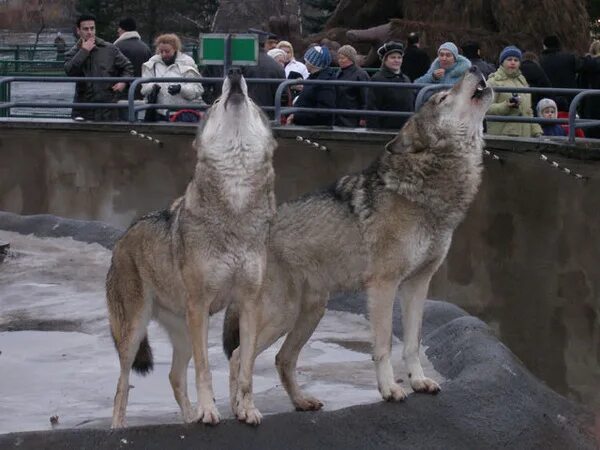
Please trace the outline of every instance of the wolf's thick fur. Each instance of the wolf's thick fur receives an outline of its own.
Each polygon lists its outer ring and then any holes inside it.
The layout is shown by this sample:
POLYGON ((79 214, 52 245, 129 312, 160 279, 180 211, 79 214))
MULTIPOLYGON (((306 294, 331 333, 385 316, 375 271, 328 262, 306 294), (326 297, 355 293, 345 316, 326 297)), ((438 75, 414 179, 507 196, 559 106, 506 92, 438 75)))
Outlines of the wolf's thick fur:
MULTIPOLYGON (((257 355, 287 332, 287 337, 276 358, 276 364, 283 385, 298 410, 320 409, 321 401, 302 394, 295 379, 295 368, 300 350, 313 332, 324 313, 329 295, 336 291, 366 289, 373 336, 373 354, 379 391, 385 400, 402 400, 407 395, 395 381, 390 360, 393 303, 398 289, 402 300, 404 339, 404 358, 409 374, 411 386, 415 391, 435 393, 440 389, 437 383, 425 376, 419 358, 420 335, 423 307, 430 280, 445 257, 451 242, 453 232, 464 216, 478 189, 482 168, 482 120, 493 96, 477 69, 473 69, 451 90, 435 94, 409 121, 376 161, 362 173, 343 177, 328 191, 310 195, 279 207, 269 235, 266 280, 257 313, 258 321, 257 355)), ((233 302, 227 309, 223 337, 226 354, 230 357, 231 385, 235 386, 239 363, 237 345, 240 334, 237 326, 239 306, 233 302)))
MULTIPOLYGON (((230 299, 236 299, 242 311, 255 308, 265 271, 268 227, 275 210, 272 158, 276 144, 265 115, 248 97, 246 84, 239 71, 233 71, 224 82, 222 99, 210 109, 199 131, 195 142, 198 157, 195 173, 183 196, 174 202, 169 210, 151 214, 133 224, 115 246, 106 284, 110 324, 121 367, 114 407, 112 427, 124 427, 131 367, 143 373, 152 369, 152 357, 146 333, 148 322, 154 318, 168 331, 173 347, 172 367, 169 377, 175 396, 186 422, 201 420, 206 423, 217 423, 220 419, 214 403, 207 345, 209 315, 225 307, 230 299), (193 410, 187 394, 186 370, 193 354, 195 365, 198 400, 197 411, 193 410)), ((260 416, 249 396, 256 331, 255 315, 242 315, 242 372, 239 385, 241 393, 235 392, 238 417, 251 423, 260 422, 260 416), (243 383, 244 357, 248 362, 246 369, 248 383, 243 383)))

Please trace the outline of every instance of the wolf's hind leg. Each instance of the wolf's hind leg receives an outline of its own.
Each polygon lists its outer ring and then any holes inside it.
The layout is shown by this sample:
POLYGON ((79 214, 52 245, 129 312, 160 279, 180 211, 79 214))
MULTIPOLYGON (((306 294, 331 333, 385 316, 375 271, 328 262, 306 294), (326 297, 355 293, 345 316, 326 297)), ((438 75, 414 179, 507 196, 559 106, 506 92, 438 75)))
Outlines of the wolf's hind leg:
POLYGON ((132 366, 140 345, 145 337, 150 316, 148 313, 147 317, 141 317, 131 324, 129 329, 128 338, 117 345, 117 350, 119 354, 120 370, 120 374, 117 385, 117 389, 114 400, 114 405, 112 423, 111 428, 121 428, 126 426, 125 417, 129 391, 129 377, 132 366))
POLYGON ((378 388, 384 400, 389 401, 400 401, 406 399, 406 393, 395 381, 390 358, 392 338, 392 321, 393 307, 397 286, 397 282, 383 281, 372 281, 367 289, 368 297, 369 315, 373 338, 373 360, 375 364, 378 388))
POLYGON ((172 363, 169 378, 175 398, 181 410, 184 422, 189 423, 193 422, 195 418, 195 413, 188 396, 187 381, 187 371, 192 354, 191 343, 187 331, 185 321, 182 319, 180 324, 173 327, 167 327, 173 348, 172 363))
POLYGON ((315 296, 311 296, 311 298, 303 298, 303 305, 293 328, 288 334, 281 348, 276 357, 276 366, 282 383, 297 411, 303 411, 318 410, 322 408, 323 404, 320 400, 304 394, 301 390, 296 379, 296 367, 299 354, 305 344, 313 333, 325 312, 326 298, 322 298, 315 296))
POLYGON ((126 426, 125 417, 129 391, 129 378, 131 370, 137 355, 141 357, 140 365, 135 368, 143 374, 152 369, 152 356, 146 337, 147 327, 151 317, 152 304, 150 299, 144 297, 141 280, 134 278, 126 281, 111 267, 107 281, 107 298, 111 331, 120 362, 120 372, 114 402, 112 428, 121 428, 126 426))
POLYGON ((411 386, 415 392, 436 393, 440 391, 440 386, 433 380, 425 376, 422 367, 419 354, 424 303, 428 290, 430 280, 437 266, 433 270, 429 267, 408 279, 404 280, 400 286, 400 292, 402 311, 404 349, 403 356, 411 386))

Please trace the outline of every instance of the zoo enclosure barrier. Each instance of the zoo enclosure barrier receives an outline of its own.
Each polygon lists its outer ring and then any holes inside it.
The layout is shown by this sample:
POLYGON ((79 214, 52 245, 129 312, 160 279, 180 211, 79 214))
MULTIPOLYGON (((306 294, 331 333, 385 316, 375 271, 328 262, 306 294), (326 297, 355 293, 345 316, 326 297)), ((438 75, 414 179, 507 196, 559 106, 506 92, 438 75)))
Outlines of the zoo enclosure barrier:
MULTIPOLYGON (((127 109, 129 122, 136 122, 138 112, 149 109, 188 109, 205 110, 209 105, 188 103, 176 105, 152 104, 137 105, 134 97, 136 88, 139 84, 157 82, 219 84, 223 82, 223 78, 163 78, 87 77, 17 76, 0 77, 0 117, 10 116, 10 108, 29 108, 44 107, 48 108, 115 109, 127 109), (127 103, 84 103, 62 102, 19 102, 11 101, 10 85, 14 82, 37 83, 76 83, 77 81, 94 82, 129 82, 127 103)), ((415 105, 415 110, 419 109, 427 98, 437 90, 448 89, 453 85, 443 85, 362 81, 324 80, 289 80, 258 78, 250 78, 245 80, 249 84, 278 84, 274 106, 262 107, 267 111, 274 111, 274 123, 280 123, 282 114, 292 114, 299 111, 304 111, 324 114, 393 117, 410 117, 414 112, 396 111, 362 110, 286 107, 281 104, 283 94, 289 86, 319 84, 324 85, 403 89, 418 90, 415 105)), ((486 115, 486 121, 552 124, 569 124, 568 143, 575 143, 575 128, 588 128, 600 126, 600 120, 578 118, 576 112, 579 105, 584 97, 600 96, 600 90, 567 89, 555 88, 516 88, 496 87, 495 92, 536 93, 573 96, 570 106, 568 119, 547 119, 536 117, 486 115)))

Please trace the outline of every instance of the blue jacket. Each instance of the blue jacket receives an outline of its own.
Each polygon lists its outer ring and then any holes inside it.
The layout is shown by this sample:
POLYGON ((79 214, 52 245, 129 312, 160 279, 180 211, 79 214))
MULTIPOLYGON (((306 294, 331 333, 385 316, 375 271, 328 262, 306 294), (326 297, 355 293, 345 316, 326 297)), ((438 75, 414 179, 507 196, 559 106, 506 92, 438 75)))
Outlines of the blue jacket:
POLYGON ((459 54, 456 63, 450 68, 446 70, 444 76, 440 79, 436 79, 432 76, 434 71, 441 68, 438 57, 434 60, 426 74, 414 80, 414 83, 454 84, 459 81, 463 74, 471 67, 471 63, 468 59, 459 54))
POLYGON ((549 125, 543 125, 542 128, 544 137, 545 136, 566 136, 566 133, 564 129, 558 124, 551 124, 549 125))

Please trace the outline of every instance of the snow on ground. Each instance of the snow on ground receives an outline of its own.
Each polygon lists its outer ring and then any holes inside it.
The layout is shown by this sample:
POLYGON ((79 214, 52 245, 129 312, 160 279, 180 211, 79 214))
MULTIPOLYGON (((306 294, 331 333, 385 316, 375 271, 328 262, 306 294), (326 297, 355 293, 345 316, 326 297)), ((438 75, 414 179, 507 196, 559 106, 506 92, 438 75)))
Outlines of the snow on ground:
MULTIPOLYGON (((104 283, 111 256, 110 251, 96 244, 87 244, 67 238, 38 238, 0 230, 0 240, 11 243, 11 255, 0 266, 0 433, 19 431, 51 429, 50 416, 58 416, 58 427, 109 427, 112 413, 112 404, 119 369, 116 355, 109 332, 105 302, 104 283)), ((327 410, 380 401, 370 355, 370 335, 368 322, 360 315, 329 310, 300 356, 298 379, 304 389, 324 402, 327 410)), ((155 322, 148 329, 155 360, 155 370, 145 378, 132 373, 127 417, 129 425, 180 422, 179 409, 173 397, 168 378, 171 356, 171 347, 166 334, 155 322)), ((257 407, 265 414, 292 411, 293 407, 279 381, 274 365, 274 358, 281 344, 281 340, 258 357, 254 379, 257 407)), ((221 347, 222 313, 212 317, 209 335, 209 350, 216 401, 222 417, 231 417, 228 404, 228 364, 221 347)), ((400 363, 402 344, 395 340, 393 356, 397 378, 408 379, 400 363)), ((190 398, 195 399, 193 364, 190 364, 188 376, 190 398)), ((426 372, 437 381, 442 380, 422 354, 426 372)))

